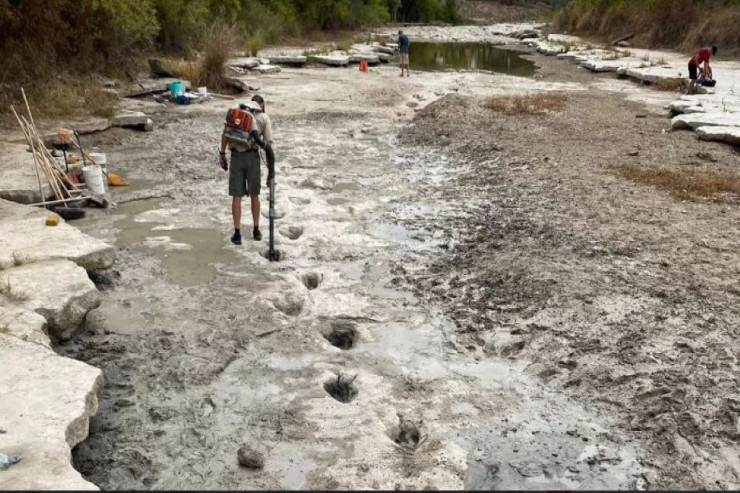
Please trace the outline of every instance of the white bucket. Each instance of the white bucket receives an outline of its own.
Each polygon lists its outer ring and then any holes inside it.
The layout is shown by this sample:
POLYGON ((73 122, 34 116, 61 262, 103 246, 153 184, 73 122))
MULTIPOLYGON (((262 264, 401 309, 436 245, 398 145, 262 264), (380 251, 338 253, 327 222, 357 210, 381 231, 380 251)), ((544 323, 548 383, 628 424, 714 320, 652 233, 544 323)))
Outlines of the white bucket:
POLYGON ((198 87, 197 90, 198 95, 199 95, 204 98, 208 98, 208 94, 207 87, 203 86, 205 87, 198 87))
POLYGON ((103 165, 107 163, 107 159, 106 154, 102 153, 89 153, 88 156, 92 159, 95 164, 99 165, 103 165))
POLYGON ((104 175, 100 166, 95 165, 93 166, 86 166, 82 168, 83 172, 84 180, 87 186, 88 190, 96 194, 101 195, 106 193, 104 175))

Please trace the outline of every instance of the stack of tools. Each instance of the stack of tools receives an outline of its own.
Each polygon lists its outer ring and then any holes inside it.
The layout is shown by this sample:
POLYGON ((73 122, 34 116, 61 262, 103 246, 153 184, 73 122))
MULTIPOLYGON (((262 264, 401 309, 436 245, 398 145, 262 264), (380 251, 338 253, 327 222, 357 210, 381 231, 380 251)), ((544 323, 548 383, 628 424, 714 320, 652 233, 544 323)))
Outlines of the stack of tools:
POLYGON ((54 203, 62 204, 66 207, 68 203, 80 200, 80 191, 77 184, 73 183, 67 175, 66 171, 52 155, 43 142, 36 127, 25 93, 22 89, 25 106, 28 114, 28 118, 17 113, 14 107, 11 108, 30 146, 34 161, 35 170, 38 182, 39 192, 42 201, 46 199, 40 178, 42 174, 46 179, 55 199, 54 203))
MULTIPOLYGON (((66 220, 77 219, 85 217, 85 211, 77 207, 87 202, 99 207, 106 207, 110 204, 105 197, 102 181, 98 180, 98 191, 93 190, 90 183, 80 184, 78 170, 70 169, 70 164, 81 161, 77 155, 67 153, 70 144, 76 147, 81 157, 82 171, 84 172, 86 166, 99 168, 90 155, 82 150, 77 133, 63 128, 58 134, 58 139, 64 155, 63 163, 58 161, 46 146, 36 127, 24 89, 21 89, 28 117, 19 114, 14 107, 10 107, 22 130, 31 150, 35 172, 38 182, 40 201, 34 205, 49 208, 66 220), (53 196, 53 200, 47 200, 47 195, 42 184, 43 175, 53 196)), ((126 185, 125 179, 108 172, 107 177, 109 181, 115 181, 115 185, 126 185)), ((58 220, 51 216, 47 220, 47 225, 55 225, 58 220)))

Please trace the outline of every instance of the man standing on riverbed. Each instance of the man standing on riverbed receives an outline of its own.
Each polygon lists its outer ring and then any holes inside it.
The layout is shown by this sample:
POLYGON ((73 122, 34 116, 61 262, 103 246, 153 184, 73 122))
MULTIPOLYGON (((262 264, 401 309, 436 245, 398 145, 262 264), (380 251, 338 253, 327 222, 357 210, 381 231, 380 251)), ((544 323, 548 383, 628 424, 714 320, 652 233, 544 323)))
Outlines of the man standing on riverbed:
POLYGON ((711 52, 709 47, 703 47, 691 58, 688 65, 690 82, 687 93, 695 95, 698 75, 698 71, 705 75, 710 79, 712 79, 712 70, 709 62, 711 55, 716 55, 718 50, 717 46, 711 46, 711 52), (701 67, 702 63, 705 64, 703 68, 701 67))
POLYGON ((409 66, 409 38, 402 32, 404 31, 399 30, 398 42, 400 57, 401 77, 403 77, 404 71, 404 67, 407 75, 410 77, 409 66))
MULTIPOLYGON (((261 188, 261 160, 258 146, 254 143, 246 145, 228 141, 224 133, 221 140, 220 153, 220 162, 223 169, 229 171, 229 194, 232 198, 232 214, 234 226, 234 233, 230 241, 236 245, 241 245, 242 241, 240 228, 242 208, 241 203, 244 196, 249 195, 253 220, 253 239, 258 242, 263 238, 259 229, 260 211, 260 203, 259 196, 261 188), (226 145, 231 149, 231 160, 230 167, 226 157, 226 145)), ((248 110, 253 116, 256 129, 265 143, 272 145, 272 132, 271 123, 268 116, 264 113, 265 105, 264 99, 256 94, 247 105, 240 105, 240 108, 248 110)))

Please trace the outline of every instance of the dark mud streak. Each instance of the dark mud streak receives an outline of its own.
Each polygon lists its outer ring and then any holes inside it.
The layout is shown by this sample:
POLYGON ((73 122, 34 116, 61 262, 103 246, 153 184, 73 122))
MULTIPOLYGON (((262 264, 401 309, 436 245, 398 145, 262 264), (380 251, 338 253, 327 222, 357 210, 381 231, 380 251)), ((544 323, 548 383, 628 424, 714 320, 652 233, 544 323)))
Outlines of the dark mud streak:
MULTIPOLYGON (((700 246, 717 244, 736 252, 738 209, 708 204, 678 204, 668 195, 621 180, 613 170, 636 146, 642 149, 641 160, 645 166, 692 161, 698 150, 722 156, 721 162, 740 170, 740 157, 729 148, 660 131, 670 122, 657 118, 635 120, 634 114, 645 111, 637 104, 624 102, 623 96, 593 90, 582 94, 571 93, 565 111, 540 117, 504 116, 484 110, 481 100, 450 94, 418 113, 414 125, 398 137, 410 149, 443 140, 443 134, 466 135, 467 143, 439 147, 459 165, 455 177, 442 188, 428 187, 421 192, 441 200, 457 201, 466 211, 464 218, 434 220, 425 230, 456 241, 415 274, 403 276, 414 293, 444 307, 457 326, 462 347, 482 346, 490 355, 533 360, 532 368, 553 386, 560 387, 622 418, 622 432, 654 444, 661 480, 650 487, 706 487, 695 474, 695 457, 676 458, 675 436, 717 453, 723 444, 734 448, 740 439, 736 426, 740 383, 735 363, 740 354, 734 329, 740 321, 737 286, 738 266, 729 267, 713 250, 700 246), (509 332, 505 342, 499 343, 496 331, 509 332), (663 389, 657 395, 643 393, 650 389, 663 389), (442 122, 459 122, 451 128, 442 122)), ((420 227, 415 219, 407 224, 420 227)))

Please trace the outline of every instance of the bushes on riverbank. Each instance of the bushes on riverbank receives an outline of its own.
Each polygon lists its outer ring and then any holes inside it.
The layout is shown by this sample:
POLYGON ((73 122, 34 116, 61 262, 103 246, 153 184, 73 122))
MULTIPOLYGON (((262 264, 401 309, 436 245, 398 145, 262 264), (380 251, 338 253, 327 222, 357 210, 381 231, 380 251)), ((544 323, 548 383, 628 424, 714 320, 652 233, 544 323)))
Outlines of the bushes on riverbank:
POLYGON ((294 36, 317 30, 357 29, 391 21, 426 22, 437 21, 458 22, 457 0, 23 0, 0 0, 0 56, 4 61, 0 74, 0 83, 12 80, 35 80, 60 71, 63 66, 72 67, 77 71, 99 70, 105 67, 121 69, 136 67, 142 55, 155 49, 185 54, 194 49, 202 49, 215 24, 230 26, 238 32, 247 51, 256 51, 262 44, 276 42, 283 36, 294 36))
POLYGON ((601 37, 611 40, 635 32, 637 42, 645 47, 678 49, 689 52, 704 44, 715 44, 723 48, 722 53, 737 53, 740 48, 740 31, 738 27, 740 20, 740 0, 562 0, 556 3, 558 7, 554 23, 557 29, 585 35, 601 37))

